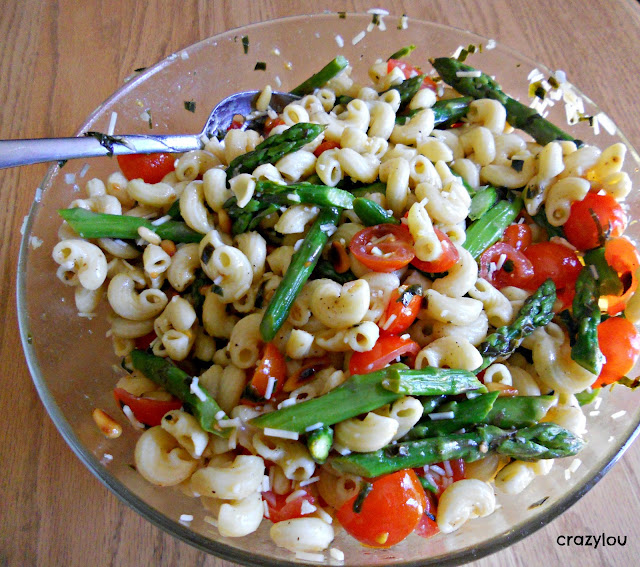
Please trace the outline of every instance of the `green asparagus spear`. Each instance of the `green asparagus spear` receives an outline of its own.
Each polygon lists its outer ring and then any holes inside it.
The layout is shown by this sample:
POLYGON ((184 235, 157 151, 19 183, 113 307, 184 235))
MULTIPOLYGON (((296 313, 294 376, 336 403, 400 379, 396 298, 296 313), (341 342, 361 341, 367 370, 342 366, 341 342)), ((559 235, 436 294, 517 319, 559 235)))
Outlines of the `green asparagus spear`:
POLYGON ((580 406, 588 405, 594 402, 601 392, 601 388, 597 388, 593 389, 588 389, 581 392, 574 394, 580 406))
POLYGON ((495 205, 498 200, 498 194, 496 188, 488 185, 487 187, 476 192, 472 198, 468 216, 471 221, 479 220, 485 214, 495 205))
POLYGON ((584 445, 582 440, 568 431, 552 423, 542 423, 529 428, 506 430, 490 425, 481 426, 472 432, 435 437, 389 445, 378 451, 366 453, 354 453, 344 456, 337 456, 330 459, 331 466, 338 472, 372 478, 407 468, 414 468, 460 458, 467 462, 471 462, 481 459, 491 451, 522 460, 531 460, 566 457, 577 454, 584 445))
POLYGON ((434 113, 434 123, 436 127, 446 127, 459 121, 466 115, 473 98, 465 96, 449 99, 439 100, 431 107, 434 113))
POLYGON ((472 223, 467 229, 467 235, 463 247, 470 252, 474 258, 478 258, 484 251, 495 243, 501 238, 504 231, 515 219, 521 210, 523 203, 522 199, 519 197, 513 201, 505 200, 500 201, 496 204, 480 218, 472 223))
POLYGON ((526 396, 498 397, 486 418, 485 423, 503 428, 517 428, 533 426, 541 420, 546 415, 548 411, 556 402, 556 397, 548 395, 543 395, 539 396, 526 396))
MULTIPOLYGON (((438 101, 431 107, 434 113, 434 127, 445 128, 459 121, 467 114, 470 102, 473 100, 472 97, 459 97, 457 98, 438 101)), ((415 108, 406 110, 401 114, 397 114, 395 120, 396 124, 403 125, 407 123, 410 119, 424 108, 415 108)))
MULTIPOLYGON (((411 371, 403 364, 395 364, 381 370, 368 374, 351 376, 345 383, 324 395, 307 401, 256 417, 249 423, 258 428, 272 428, 304 433, 307 427, 320 423, 331 425, 370 411, 392 402, 404 396, 404 392, 393 392, 384 387, 383 383, 388 380, 395 381, 399 375, 408 375, 416 381, 421 382, 420 373, 425 371, 411 371)), ((462 382, 444 376, 440 381, 433 381, 430 389, 422 388, 426 395, 446 394, 454 395, 477 389, 480 383, 468 381, 462 382)))
POLYGON ((411 44, 402 48, 395 52, 390 56, 388 57, 387 61, 393 59, 397 60, 406 57, 416 49, 415 45, 411 44))
POLYGON ((474 426, 483 423, 489 412, 492 408, 500 392, 492 392, 487 394, 476 396, 466 400, 446 402, 439 407, 438 411, 428 416, 428 420, 422 422, 415 426, 408 432, 406 439, 420 439, 453 433, 470 425, 474 426))
POLYGON ((597 376, 600 374, 604 361, 604 357, 599 347, 597 328, 601 320, 601 313, 598 303, 599 296, 598 284, 589 268, 585 266, 581 270, 576 282, 575 288, 576 292, 573 301, 573 317, 577 324, 576 338, 571 350, 571 358, 587 370, 597 376))
POLYGON ((170 220, 155 226, 151 221, 133 216, 98 213, 79 208, 57 210, 61 217, 83 238, 101 238, 134 239, 139 238, 138 228, 144 227, 157 234, 160 238, 178 243, 198 243, 204 235, 193 230, 182 222, 170 220))
POLYGON ((196 417, 202 429, 221 437, 228 437, 232 429, 219 426, 219 421, 224 421, 227 417, 216 402, 207 391, 197 385, 197 381, 187 373, 175 366, 165 358, 158 357, 141 350, 135 350, 131 352, 132 365, 149 379, 160 385, 183 402, 185 409, 196 417), (222 420, 217 416, 223 415, 222 420))
POLYGON ((339 185, 349 191, 355 197, 365 197, 367 194, 378 193, 386 194, 386 183, 380 182, 375 182, 375 183, 362 186, 354 187, 355 188, 344 187, 345 179, 339 185))
POLYGON ((405 80, 401 83, 379 93, 383 94, 392 90, 396 90, 400 95, 400 105, 398 111, 401 112, 411 100, 418 91, 422 85, 426 76, 427 75, 422 74, 405 80))
POLYGON ((405 395, 422 396, 444 394, 451 394, 452 388, 458 393, 475 390, 486 391, 483 385, 473 373, 465 370, 457 369, 427 367, 419 370, 399 370, 391 374, 382 381, 382 387, 393 392, 405 395))
POLYGON ((289 92, 292 94, 302 96, 312 93, 315 89, 323 87, 328 81, 337 75, 348 66, 349 62, 345 57, 339 55, 318 72, 289 92))
POLYGON ((396 224, 400 224, 400 221, 376 202, 363 197, 357 197, 353 202, 353 209, 365 226, 372 226, 385 223, 396 224))
POLYGON ((445 402, 447 396, 441 395, 435 396, 424 396, 420 398, 420 402, 422 403, 423 407, 423 416, 425 416, 436 411, 437 408, 445 402))
POLYGON ((306 442, 309 452, 316 463, 323 464, 327 459, 333 443, 333 430, 328 425, 323 425, 322 427, 315 429, 308 434, 306 442))
POLYGON ((606 261, 604 247, 599 247, 585 253, 584 258, 586 266, 594 266, 597 276, 598 289, 600 295, 622 295, 624 288, 623 284, 617 273, 606 261))
POLYGON ((262 429, 267 428, 282 429, 300 433, 304 433, 307 427, 320 423, 329 426, 383 406, 400 398, 402 394, 391 392, 382 387, 381 383, 384 378, 399 368, 406 369, 406 365, 400 364, 395 364, 379 371, 362 375, 353 375, 345 383, 322 396, 258 416, 249 422, 253 426, 262 429))
POLYGON ((448 402, 438 407, 438 415, 448 410, 454 412, 454 418, 427 421, 423 421, 410 430, 406 439, 419 439, 441 435, 448 435, 470 426, 483 424, 496 426, 504 429, 528 427, 535 425, 545 416, 549 409, 557 400, 552 396, 530 396, 496 397, 498 393, 494 392, 489 394, 478 396, 467 401, 455 402, 448 402))
POLYGON ((305 237, 299 249, 293 255, 289 266, 263 316, 260 327, 261 335, 266 343, 273 339, 288 316, 293 302, 313 271, 325 245, 331 228, 335 229, 339 218, 339 211, 334 207, 321 210, 315 221, 305 237))
POLYGON ((488 98, 499 101, 506 108, 507 120, 512 126, 521 129, 530 134, 539 144, 543 145, 556 140, 567 140, 581 143, 544 118, 533 109, 506 95, 492 78, 482 72, 479 76, 460 76, 459 73, 465 73, 478 74, 477 70, 452 58, 437 58, 430 61, 443 80, 461 94, 471 96, 477 99, 488 98))
POLYGON ((296 151, 315 139, 325 129, 325 125, 306 123, 299 123, 292 126, 280 134, 269 137, 257 146, 254 150, 239 156, 231 161, 227 170, 227 178, 230 179, 241 173, 250 173, 259 165, 276 162, 286 155, 296 151))
POLYGON ((485 340, 478 348, 485 362, 474 372, 479 372, 493 363, 496 359, 509 357, 518 348, 524 338, 530 334, 538 327, 544 326, 550 322, 554 315, 553 308, 556 298, 556 288, 553 280, 547 279, 531 296, 527 298, 519 311, 516 319, 510 325, 501 327, 491 334, 485 340))

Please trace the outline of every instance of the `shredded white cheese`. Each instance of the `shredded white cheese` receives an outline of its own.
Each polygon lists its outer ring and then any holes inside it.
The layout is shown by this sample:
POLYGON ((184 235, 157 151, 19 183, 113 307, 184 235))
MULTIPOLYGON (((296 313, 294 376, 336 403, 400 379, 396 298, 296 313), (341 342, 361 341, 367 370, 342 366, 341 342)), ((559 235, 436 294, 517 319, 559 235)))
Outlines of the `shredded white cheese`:
POLYGON ((360 33, 355 36, 352 40, 352 45, 355 45, 361 41, 365 37, 366 33, 365 31, 361 31, 360 33))
POLYGON ((131 409, 128 405, 124 405, 122 409, 124 414, 133 426, 138 429, 145 429, 145 427, 142 423, 137 420, 131 409))
POLYGON ((303 487, 314 483, 318 481, 319 481, 319 476, 315 476, 305 480, 301 481, 299 484, 300 487, 303 487))
POLYGON ((322 428, 324 424, 321 422, 319 422, 309 426, 304 430, 307 432, 309 432, 322 428))
POLYGON ((296 558, 299 559, 312 562, 320 563, 324 562, 324 554, 320 553, 313 553, 301 551, 296 551, 295 554, 296 558))
POLYGON ((232 419, 223 419, 218 421, 218 426, 222 428, 237 428, 242 427, 242 421, 238 418, 234 418, 232 419))
POLYGON ((337 34, 335 37, 335 40, 338 46, 341 48, 344 46, 344 41, 341 35, 337 34))
POLYGON ((307 500, 303 500, 300 510, 301 515, 307 515, 312 513, 316 511, 317 508, 307 500))
POLYGON ((79 172, 78 175, 80 178, 84 178, 90 167, 88 163, 85 163, 79 172))
POLYGON ((625 410, 621 410, 621 411, 615 413, 611 415, 611 419, 615 419, 614 420, 618 419, 622 417, 626 414, 626 412, 625 410))
POLYGON ((273 393, 276 383, 276 378, 271 375, 268 377, 268 381, 264 396, 266 400, 270 399, 273 393))
POLYGON ((111 136, 114 134, 115 128, 116 123, 118 115, 117 112, 112 112, 111 115, 110 120, 107 131, 107 135, 111 136))
POLYGON ((295 432, 284 430, 272 428, 264 428, 263 432, 265 436, 275 437, 294 440, 298 440, 299 434, 295 432))
POLYGON ((207 399, 206 393, 201 389, 198 383, 200 378, 194 376, 190 385, 190 392, 192 393, 202 401, 205 402, 207 399))
POLYGON ((179 519, 179 521, 184 522, 188 522, 186 523, 193 521, 193 515, 187 514, 182 514, 179 519))
POLYGON ((472 71, 458 71, 456 72, 456 76, 460 78, 468 78, 466 77, 472 78, 481 77, 482 73, 478 70, 474 70, 472 71))

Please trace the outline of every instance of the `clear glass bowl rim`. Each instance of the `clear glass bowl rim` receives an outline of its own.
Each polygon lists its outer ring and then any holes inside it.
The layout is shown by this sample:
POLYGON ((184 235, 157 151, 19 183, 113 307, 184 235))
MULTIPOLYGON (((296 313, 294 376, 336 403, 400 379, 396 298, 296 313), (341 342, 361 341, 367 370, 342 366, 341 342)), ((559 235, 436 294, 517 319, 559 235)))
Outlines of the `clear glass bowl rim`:
MULTIPOLYGON (((52 395, 42 375, 38 361, 30 346, 29 327, 26 305, 26 269, 29 245, 29 236, 39 203, 34 200, 28 215, 20 245, 17 272, 17 309, 20 337, 28 367, 37 391, 47 412, 64 439, 76 455, 92 474, 125 504, 156 526, 171 535, 203 551, 240 564, 254 566, 296 566, 310 564, 280 559, 274 560, 265 555, 259 557, 243 550, 202 536, 180 523, 167 518, 113 477, 94 455, 78 439, 52 395)), ((583 481, 545 510, 541 515, 514 529, 508 531, 469 549, 441 556, 393 564, 398 567, 455 566, 476 560, 504 549, 532 534, 565 512, 592 488, 622 456, 640 432, 639 421, 619 446, 615 446, 609 453, 604 467, 586 476, 583 481)), ((337 13, 324 11, 276 18, 232 28, 199 41, 177 51, 197 49, 204 44, 241 31, 246 32, 258 27, 278 22, 292 22, 321 17, 335 17, 337 13)), ((111 101, 119 97, 123 91, 131 89, 163 69, 176 55, 171 55, 158 62, 118 89, 97 107, 84 121, 76 135, 80 135, 111 101)), ((411 22, 466 34, 477 42, 486 42, 489 38, 465 29, 436 22, 411 18, 411 22)), ((515 49, 508 48, 512 54, 536 67, 548 72, 546 67, 515 49)), ((38 188, 45 188, 58 170, 56 164, 52 164, 38 188)), ((627 146, 637 162, 640 158, 625 136, 618 129, 616 134, 627 146)), ((344 12, 349 17, 371 20, 371 13, 344 12)), ((575 92, 590 104, 597 108, 596 104, 574 86, 575 92)), ((344 562, 344 567, 366 565, 344 562)), ((388 18, 399 18, 389 13, 388 18)))

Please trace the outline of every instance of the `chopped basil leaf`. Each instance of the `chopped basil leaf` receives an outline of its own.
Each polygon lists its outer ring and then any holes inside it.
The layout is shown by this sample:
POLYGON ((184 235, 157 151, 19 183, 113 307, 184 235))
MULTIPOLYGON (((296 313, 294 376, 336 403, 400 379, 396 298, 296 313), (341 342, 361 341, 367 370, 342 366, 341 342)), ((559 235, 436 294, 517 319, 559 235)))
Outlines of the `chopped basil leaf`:
POLYGON ((133 149, 121 137, 113 136, 105 134, 100 132, 92 131, 88 131, 84 133, 84 136, 89 137, 94 137, 107 151, 107 155, 110 157, 114 155, 113 146, 117 144, 122 145, 131 149, 133 149))
POLYGON ((134 69, 134 72, 139 73, 143 72, 149 67, 141 67, 134 69))
POLYGON ((373 484, 369 482, 362 482, 361 488, 355 501, 353 505, 353 513, 360 513, 365 499, 373 488, 373 484))
POLYGON ((342 11, 338 12, 339 19, 346 19, 346 12, 342 11))
POLYGON ((191 112, 194 113, 195 113, 196 108, 196 104, 195 101, 191 100, 192 101, 184 101, 184 106, 186 110, 191 112))
POLYGON ((260 61, 258 61, 255 66, 254 69, 254 70, 258 70, 265 71, 267 67, 266 62, 260 61))
POLYGON ((524 163, 524 160, 520 159, 513 159, 511 163, 511 166, 515 171, 520 172, 522 171, 524 163))
POLYGON ((245 54, 248 54, 249 48, 249 37, 246 35, 242 37, 242 41, 243 49, 245 54))
POLYGON ((402 290, 399 297, 396 301, 402 303, 404 307, 408 307, 414 296, 422 296, 423 292, 421 284, 414 284, 409 286, 402 290))

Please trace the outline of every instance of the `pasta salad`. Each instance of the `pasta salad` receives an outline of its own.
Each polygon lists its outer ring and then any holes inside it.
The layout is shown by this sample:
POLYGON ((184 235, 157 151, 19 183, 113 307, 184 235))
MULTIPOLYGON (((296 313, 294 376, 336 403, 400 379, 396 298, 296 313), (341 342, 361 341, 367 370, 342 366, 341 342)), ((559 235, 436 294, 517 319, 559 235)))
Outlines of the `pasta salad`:
MULTIPOLYGON (((113 394, 132 425, 142 430, 135 449, 135 470, 151 484, 176 487, 202 502, 204 519, 226 537, 248 536, 267 520, 273 542, 305 559, 344 558, 331 545, 339 525, 365 546, 389 548, 414 533, 423 538, 453 532, 470 519, 490 515, 496 508, 496 492, 518 494, 559 459, 576 455, 585 443, 586 417, 581 407, 596 400, 601 387, 614 383, 636 386, 627 376, 640 354, 640 300, 636 296, 640 263, 636 247, 623 235, 628 221, 622 204, 632 185, 622 168, 627 147, 618 143, 604 149, 582 143, 505 93, 493 79, 453 57, 431 60, 435 73, 427 74, 405 61, 409 47, 371 65, 369 87, 356 83, 347 60, 339 56, 291 92, 299 97, 277 114, 270 106, 271 86, 262 91, 251 116, 236 116, 227 130, 203 141, 203 149, 186 153, 118 156, 119 172, 86 183, 86 195, 59 212, 64 220, 53 254, 61 281, 74 287, 78 312, 91 315, 105 297, 110 311, 110 337, 124 370, 113 394)), ((108 437, 120 436, 122 426, 98 407, 93 418, 108 437)))

